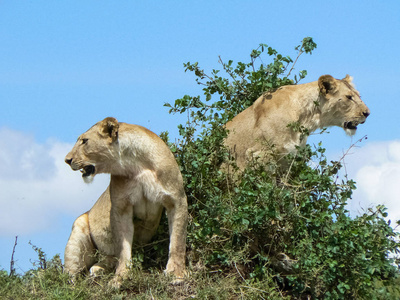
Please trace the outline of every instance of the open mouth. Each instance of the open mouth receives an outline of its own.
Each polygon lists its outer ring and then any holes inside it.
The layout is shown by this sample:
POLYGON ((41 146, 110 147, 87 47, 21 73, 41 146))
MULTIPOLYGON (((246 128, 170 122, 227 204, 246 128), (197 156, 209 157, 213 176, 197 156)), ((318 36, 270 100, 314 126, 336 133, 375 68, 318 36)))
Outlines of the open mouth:
POLYGON ((82 177, 87 177, 93 175, 95 172, 95 166, 93 165, 89 165, 84 167, 80 170, 82 174, 82 177))
POLYGON ((344 124, 344 128, 347 129, 356 130, 357 128, 358 123, 357 122, 353 122, 349 121, 351 122, 345 122, 344 124))

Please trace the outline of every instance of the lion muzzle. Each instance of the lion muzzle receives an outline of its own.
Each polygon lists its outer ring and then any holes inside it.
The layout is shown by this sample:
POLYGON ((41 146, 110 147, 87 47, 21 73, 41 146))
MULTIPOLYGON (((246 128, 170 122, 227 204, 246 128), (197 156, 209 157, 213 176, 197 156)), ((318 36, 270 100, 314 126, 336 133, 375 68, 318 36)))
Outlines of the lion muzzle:
POLYGON ((65 162, 69 165, 73 171, 81 170, 80 171, 82 174, 82 176, 85 180, 85 178, 95 174, 95 172, 96 170, 94 165, 87 165, 82 167, 74 163, 72 158, 65 158, 65 162))
POLYGON ((82 172, 82 177, 88 177, 95 174, 95 166, 93 165, 90 165, 86 166, 80 169, 81 174, 82 172))
POLYGON ((346 122, 344 123, 344 127, 345 129, 356 130, 357 128, 357 126, 359 123, 355 121, 348 121, 350 122, 346 122))

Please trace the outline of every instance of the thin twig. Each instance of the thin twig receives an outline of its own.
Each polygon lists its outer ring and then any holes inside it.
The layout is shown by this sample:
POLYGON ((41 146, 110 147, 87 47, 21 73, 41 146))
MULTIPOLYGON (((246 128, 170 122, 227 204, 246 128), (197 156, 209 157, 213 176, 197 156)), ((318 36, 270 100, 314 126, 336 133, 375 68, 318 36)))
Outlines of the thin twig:
MULTIPOLYGON (((367 139, 367 135, 364 135, 363 137, 359 139, 351 145, 338 161, 336 163, 334 166, 334 167, 338 166, 338 164, 342 161, 344 161, 344 159, 348 154, 352 148, 354 148, 357 144, 361 142, 365 139, 367 139)), ((347 171, 346 172, 347 174, 347 171)))
POLYGON ((149 243, 145 244, 132 247, 134 249, 141 249, 141 248, 150 246, 158 244, 166 241, 170 239, 168 238, 164 238, 166 239, 159 240, 149 243))
POLYGON ((233 75, 229 69, 229 72, 225 66, 224 62, 222 60, 221 56, 219 56, 219 62, 223 67, 223 68, 233 80, 243 91, 244 89, 244 88, 241 84, 233 75))
MULTIPOLYGON (((251 289, 265 293, 269 293, 267 291, 256 288, 249 286, 241 286, 242 288, 246 288, 251 289)), ((263 297, 262 299, 264 299, 263 297)))
POLYGON ((240 272, 237 267, 236 262, 234 262, 235 267, 238 273, 243 280, 245 282, 246 282, 244 278, 240 272))
POLYGON ((10 273, 9 275, 10 277, 15 275, 14 260, 15 248, 16 250, 18 236, 15 237, 15 242, 13 248, 11 259, 10 266, 10 273))
POLYGON ((304 51, 302 50, 303 48, 302 46, 299 51, 299 53, 297 57, 292 65, 292 66, 289 72, 286 77, 289 77, 291 73, 294 68, 294 65, 295 67, 297 61, 301 55, 304 51))
POLYGON ((253 70, 253 72, 255 72, 254 61, 255 61, 253 57, 251 57, 251 63, 253 70))
POLYGON ((150 293, 151 299, 155 300, 153 299, 155 299, 152 293, 151 288, 150 289, 150 293))

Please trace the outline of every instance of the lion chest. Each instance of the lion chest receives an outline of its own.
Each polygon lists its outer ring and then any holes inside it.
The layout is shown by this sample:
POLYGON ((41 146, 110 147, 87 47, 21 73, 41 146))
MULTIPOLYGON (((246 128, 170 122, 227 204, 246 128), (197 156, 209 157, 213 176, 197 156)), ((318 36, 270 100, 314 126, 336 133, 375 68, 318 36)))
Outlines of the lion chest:
POLYGON ((137 203, 133 206, 133 210, 134 238, 133 236, 134 241, 140 244, 147 243, 151 239, 158 227, 161 217, 163 209, 163 206, 156 202, 144 200, 137 203))
POLYGON ((112 178, 111 191, 111 200, 112 204, 119 212, 130 211, 132 212, 132 218, 134 225, 134 241, 140 243, 144 243, 150 240, 157 228, 160 220, 163 209, 162 201, 167 194, 162 185, 157 179, 156 174, 149 170, 138 173, 135 177, 119 178, 117 183, 116 178, 112 178))
POLYGON ((148 199, 144 199, 141 201, 136 202, 133 206, 133 221, 138 224, 141 223, 152 222, 152 221, 157 219, 161 213, 163 208, 163 206, 159 203, 146 200, 148 199))

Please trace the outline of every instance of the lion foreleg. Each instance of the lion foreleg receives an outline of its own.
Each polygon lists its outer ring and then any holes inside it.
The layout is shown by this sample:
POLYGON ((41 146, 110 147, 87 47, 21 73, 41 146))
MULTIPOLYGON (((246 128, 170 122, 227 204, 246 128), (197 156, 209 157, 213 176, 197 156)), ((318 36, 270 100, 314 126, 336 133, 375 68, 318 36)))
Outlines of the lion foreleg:
POLYGON ((90 237, 89 222, 87 212, 76 219, 73 225, 72 231, 66 246, 64 256, 65 271, 72 275, 76 275, 82 271, 87 270, 95 263, 95 248, 90 237))
POLYGON ((166 209, 168 219, 169 227, 170 238, 169 253, 169 257, 168 262, 166 268, 166 273, 172 273, 179 279, 183 279, 185 272, 185 263, 187 224, 188 219, 186 199, 182 199, 182 200, 175 204, 171 206, 167 206, 166 209))
POLYGON ((129 267, 129 263, 131 258, 132 245, 134 232, 133 217, 133 207, 128 203, 120 203, 126 201, 119 201, 115 203, 112 203, 111 214, 111 225, 112 235, 114 243, 114 252, 118 260, 116 270, 116 275, 117 279, 126 277, 127 272, 129 267))

